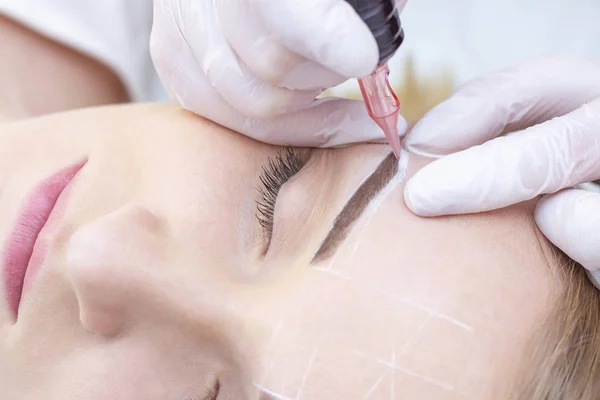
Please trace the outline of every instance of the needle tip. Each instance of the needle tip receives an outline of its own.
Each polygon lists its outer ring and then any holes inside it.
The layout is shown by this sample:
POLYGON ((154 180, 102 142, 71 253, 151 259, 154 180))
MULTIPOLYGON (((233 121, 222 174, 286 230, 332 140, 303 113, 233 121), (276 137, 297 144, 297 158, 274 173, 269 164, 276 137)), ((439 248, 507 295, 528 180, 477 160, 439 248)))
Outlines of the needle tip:
POLYGON ((399 113, 393 113, 387 116, 379 118, 374 118, 375 122, 379 125, 384 132, 388 142, 393 152, 397 159, 400 157, 401 145, 398 129, 398 125, 399 113))

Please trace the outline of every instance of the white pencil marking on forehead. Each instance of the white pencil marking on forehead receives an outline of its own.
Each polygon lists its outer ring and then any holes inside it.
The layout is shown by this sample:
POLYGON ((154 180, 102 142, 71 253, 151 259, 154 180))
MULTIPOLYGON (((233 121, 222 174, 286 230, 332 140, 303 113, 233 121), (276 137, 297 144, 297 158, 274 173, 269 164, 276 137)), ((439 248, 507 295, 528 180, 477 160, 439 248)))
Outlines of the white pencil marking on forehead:
MULTIPOLYGON (((409 153, 402 149, 400 158, 398 161, 398 170, 396 174, 380 192, 370 203, 365 210, 360 218, 355 222, 354 226, 349 233, 347 239, 353 237, 356 230, 359 226, 363 230, 368 226, 370 221, 389 195, 397 186, 403 182, 407 174, 409 158, 409 153)), ((337 276, 344 279, 352 279, 352 275, 333 268, 338 258, 339 248, 325 267, 313 267, 315 270, 337 276)), ((351 260, 361 244, 361 238, 357 237, 351 252, 351 260)))
MULTIPOLYGON (((458 328, 468 335, 472 334, 474 330, 472 326, 443 312, 393 292, 380 292, 379 295, 388 298, 390 302, 402 303, 422 313, 424 318, 415 328, 411 335, 400 342, 395 342, 399 334, 394 327, 390 327, 393 331, 393 339, 386 354, 375 354, 368 350, 349 346, 342 350, 386 368, 385 373, 373 376, 373 382, 357 390, 366 390, 358 394, 364 399, 378 398, 384 393, 392 399, 402 394, 397 391, 398 384, 396 375, 404 375, 458 396, 466 396, 453 382, 455 378, 449 376, 445 378, 427 375, 427 370, 403 360, 403 356, 415 350, 425 332, 435 320, 444 321, 458 328)), ((289 377, 286 372, 277 380, 267 384, 265 373, 260 381, 253 382, 256 388, 278 400, 306 400, 307 392, 305 388, 313 369, 317 368, 315 361, 320 346, 324 353, 326 349, 321 339, 316 339, 313 344, 314 350, 303 373, 299 371, 300 384, 293 394, 287 384, 289 377), (273 389, 274 384, 278 386, 277 390, 273 389)), ((355 242, 349 246, 352 260, 361 243, 355 232, 366 228, 389 196, 406 179, 410 155, 406 151, 402 150, 397 173, 371 202, 348 236, 355 238, 355 242)), ((341 258, 337 251, 328 264, 322 267, 312 267, 317 271, 321 272, 335 280, 342 279, 351 282, 356 274, 353 270, 340 269, 336 264, 341 258)), ((275 340, 281 333, 281 329, 295 331, 299 328, 302 311, 297 309, 297 313, 285 317, 276 324, 271 341, 275 340)), ((275 366, 274 361, 269 370, 275 366)), ((375 293, 371 288, 366 290, 375 293)))

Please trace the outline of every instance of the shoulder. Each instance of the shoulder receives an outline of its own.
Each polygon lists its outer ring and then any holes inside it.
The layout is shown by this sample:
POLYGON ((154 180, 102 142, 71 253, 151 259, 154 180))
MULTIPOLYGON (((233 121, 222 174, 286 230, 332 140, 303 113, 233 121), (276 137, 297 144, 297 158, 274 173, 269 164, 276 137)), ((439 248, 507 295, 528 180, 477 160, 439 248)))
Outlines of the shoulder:
POLYGON ((0 13, 39 33, 89 56, 108 66, 119 76, 133 100, 146 100, 152 97, 156 89, 154 73, 148 47, 149 39, 152 23, 152 2, 147 0, 81 0, 77 1, 65 0, 28 0, 24 1, 0 0, 0 13))

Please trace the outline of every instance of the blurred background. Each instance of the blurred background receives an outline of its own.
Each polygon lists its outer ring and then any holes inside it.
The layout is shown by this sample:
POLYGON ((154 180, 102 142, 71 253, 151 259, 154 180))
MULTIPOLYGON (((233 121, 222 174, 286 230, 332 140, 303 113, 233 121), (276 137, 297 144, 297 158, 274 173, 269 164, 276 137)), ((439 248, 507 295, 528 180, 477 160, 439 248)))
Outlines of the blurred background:
MULTIPOLYGON (((25 110, 34 115, 68 108, 72 106, 129 100, 136 101, 165 100, 169 98, 155 72, 150 58, 148 43, 152 20, 152 0, 0 0, 0 114, 26 115, 25 110), (80 90, 90 83, 84 79, 91 68, 95 74, 113 74, 121 84, 121 88, 107 77, 101 87, 106 93, 96 99, 80 90), (64 104, 50 106, 39 93, 53 96, 55 104, 63 91, 64 104), (61 77, 57 70, 68 71, 61 77), (68 84, 60 86, 61 79, 68 84), (113 86, 113 93, 106 92, 113 86)), ((600 59, 600 0, 409 0, 401 17, 406 36, 405 42, 390 62, 391 80, 402 103, 402 113, 412 126, 427 111, 446 98, 459 85, 473 78, 531 58, 552 54, 600 59)), ((351 80, 327 91, 324 95, 361 98, 356 80, 351 80)))
MULTIPOLYGON (((402 115, 413 125, 424 113, 443 100, 459 85, 473 78, 535 57, 547 55, 564 55, 600 59, 600 0, 409 0, 401 18, 406 36, 404 43, 390 62, 391 81, 402 104, 402 115)), ((361 99, 357 82, 353 80, 328 91, 326 95, 338 95, 361 99)))

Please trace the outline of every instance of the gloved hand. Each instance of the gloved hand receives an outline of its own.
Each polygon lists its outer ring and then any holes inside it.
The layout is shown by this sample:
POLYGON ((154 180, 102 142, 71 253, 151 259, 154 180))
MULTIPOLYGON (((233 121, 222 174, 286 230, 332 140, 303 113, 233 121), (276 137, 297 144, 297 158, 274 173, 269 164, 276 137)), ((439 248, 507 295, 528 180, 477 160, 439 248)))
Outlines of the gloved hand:
POLYGON ((600 179, 600 64, 588 61, 552 58, 528 63, 474 81, 459 89, 451 98, 434 109, 420 121, 406 139, 407 149, 418 153, 439 156, 454 153, 433 162, 417 173, 406 185, 405 202, 413 212, 421 216, 480 212, 499 208, 534 198, 541 194, 549 194, 541 199, 535 211, 535 220, 545 236, 568 255, 588 269, 593 281, 600 282, 600 193, 581 190, 572 186, 600 179), (510 132, 515 132, 503 137, 495 137, 510 132))
MULTIPOLYGON (((368 117, 364 102, 342 99, 326 99, 314 101, 322 89, 334 86, 350 78, 369 75, 378 64, 378 49, 374 38, 366 25, 345 0, 154 0, 154 22, 151 40, 151 53, 159 76, 173 97, 185 108, 225 126, 259 140, 274 144, 290 144, 306 146, 333 146, 350 142, 380 140, 384 138, 382 130, 368 117)), ((406 129, 405 121, 401 119, 401 133, 406 129)), ((401 0, 398 5, 401 9, 407 0, 401 0)))

